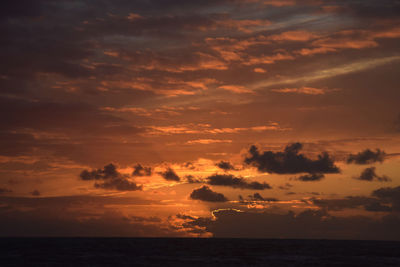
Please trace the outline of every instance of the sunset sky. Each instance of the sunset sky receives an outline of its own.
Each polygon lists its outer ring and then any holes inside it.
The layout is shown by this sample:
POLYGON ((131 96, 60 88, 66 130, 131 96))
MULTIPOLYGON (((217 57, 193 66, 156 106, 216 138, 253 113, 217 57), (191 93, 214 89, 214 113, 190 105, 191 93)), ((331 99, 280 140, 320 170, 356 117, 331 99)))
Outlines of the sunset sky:
POLYGON ((299 238, 400 239, 400 1, 396 0, 118 0, 5 0, 0 7, 0 117, 0 236, 115 236, 299 238))

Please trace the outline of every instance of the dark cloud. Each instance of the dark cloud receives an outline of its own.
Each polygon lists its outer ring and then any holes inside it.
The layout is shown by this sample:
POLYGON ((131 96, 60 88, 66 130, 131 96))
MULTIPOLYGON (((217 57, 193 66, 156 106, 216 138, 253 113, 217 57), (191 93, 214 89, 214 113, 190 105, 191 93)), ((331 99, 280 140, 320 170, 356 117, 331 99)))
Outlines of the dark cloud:
POLYGON ((287 183, 285 184, 278 187, 278 188, 282 190, 288 190, 294 186, 289 183, 287 183))
POLYGON ((109 196, 93 195, 73 195, 71 196, 39 197, 35 198, 29 197, 18 197, 0 196, 0 203, 7 205, 7 209, 0 209, 0 236, 54 236, 58 237, 63 236, 113 236, 138 237, 183 236, 185 233, 178 232, 171 228, 165 221, 153 216, 148 217, 136 216, 132 212, 129 216, 118 212, 119 207, 125 207, 125 205, 139 205, 143 206, 164 205, 160 201, 135 197, 129 197, 118 195, 109 196))
POLYGON ((196 178, 192 175, 186 175, 185 177, 188 183, 203 183, 206 182, 202 179, 198 179, 196 178))
POLYGON ((133 167, 134 169, 132 176, 140 176, 138 177, 145 176, 151 176, 152 172, 152 171, 151 167, 144 167, 140 164, 138 164, 133 167))
POLYGON ((149 217, 135 216, 130 216, 128 219, 135 222, 152 222, 154 223, 163 221, 161 219, 161 218, 154 216, 149 217))
POLYGON ((125 178, 115 178, 108 180, 101 183, 96 183, 93 185, 97 188, 108 189, 113 189, 121 191, 133 191, 142 190, 142 185, 139 186, 135 183, 130 181, 125 178))
POLYGON ((337 8, 336 12, 340 14, 349 14, 358 18, 367 19, 367 20, 374 19, 380 19, 397 18, 400 11, 400 4, 398 1, 386 0, 382 0, 378 1, 374 0, 359 1, 355 0, 354 0, 344 2, 340 1, 331 1, 333 5, 335 3, 337 8))
POLYGON ((80 236, 83 237, 102 237, 107 236, 130 237, 138 237, 183 236, 183 234, 178 232, 161 222, 154 222, 136 220, 127 218, 122 214, 113 210, 109 209, 99 212, 94 217, 94 214, 88 214, 79 211, 75 211, 77 206, 75 205, 75 209, 71 211, 63 206, 52 209, 42 208, 31 210, 23 211, 12 208, 1 212, 0 228, 0 236, 5 237, 72 237, 80 236), (81 215, 84 215, 84 220, 81 215))
POLYGON ((343 239, 350 240, 359 239, 380 240, 384 239, 389 240, 400 240, 400 232, 398 226, 400 219, 399 215, 388 215, 378 219, 360 216, 341 217, 331 216, 324 211, 320 210, 307 210, 296 215, 292 212, 285 214, 277 214, 266 212, 262 213, 250 212, 240 212, 233 210, 222 210, 213 212, 216 220, 210 221, 206 228, 214 237, 259 238, 282 238, 299 239, 308 238, 321 239, 343 239))
POLYGON ((255 201, 260 201, 275 202, 279 200, 275 198, 267 198, 263 197, 258 193, 254 193, 253 195, 249 195, 250 200, 255 201))
POLYGON ((12 191, 12 190, 5 188, 1 188, 0 186, 0 194, 11 193, 12 191))
POLYGON ((373 191, 370 196, 366 197, 360 196, 349 196, 345 198, 341 199, 312 199, 313 204, 324 209, 336 211, 346 209, 353 209, 361 207, 368 211, 379 211, 383 212, 400 211, 400 186, 392 188, 390 187, 385 188, 381 188, 373 191))
POLYGON ((20 197, 0 196, 0 202, 20 209, 21 208, 38 209, 42 208, 51 209, 57 209, 60 207, 67 207, 80 206, 84 203, 89 205, 94 204, 102 206, 113 205, 126 205, 130 204, 143 205, 163 205, 159 201, 153 200, 148 200, 136 197, 107 196, 93 195, 74 195, 70 196, 66 196, 42 197, 38 198, 26 197, 20 197))
POLYGON ((167 168, 166 171, 158 173, 163 177, 163 178, 169 181, 180 181, 180 178, 172 168, 167 168))
POLYGON ((221 161, 215 165, 217 166, 221 169, 227 171, 231 170, 235 170, 235 168, 230 162, 224 161, 221 161))
POLYGON ((382 176, 377 175, 376 173, 376 169, 375 167, 372 167, 364 169, 360 176, 355 178, 356 179, 364 181, 374 181, 374 180, 382 182, 388 182, 392 180, 388 177, 384 175, 382 176))
POLYGON ((315 205, 324 209, 329 210, 337 211, 345 209, 354 209, 362 207, 366 210, 370 211, 391 211, 391 207, 386 205, 382 205, 379 199, 368 197, 351 196, 341 199, 313 199, 312 201, 315 205), (378 206, 380 209, 378 210, 378 206))
POLYGON ((347 163, 362 164, 371 164, 377 162, 382 162, 385 160, 386 154, 385 152, 379 149, 378 148, 375 152, 369 149, 367 149, 363 151, 356 154, 350 154, 348 158, 347 159, 347 163))
POLYGON ((389 203, 392 205, 392 209, 396 211, 400 211, 400 186, 398 186, 393 188, 391 187, 381 188, 376 190, 372 192, 372 196, 374 196, 378 198, 384 203, 389 203))
POLYGON ((297 178, 297 180, 304 181, 304 182, 311 181, 319 181, 323 179, 325 177, 324 174, 316 173, 311 173, 313 174, 309 174, 303 175, 297 178))
POLYGON ((87 170, 82 171, 80 175, 80 179, 86 181, 91 180, 100 181, 102 182, 95 182, 94 187, 98 188, 115 190, 124 191, 131 191, 142 190, 142 185, 139 186, 135 183, 129 180, 127 175, 124 175, 120 173, 115 165, 111 163, 107 165, 102 169, 97 169, 89 171, 87 170))
POLYGON ((395 122, 394 123, 394 129, 395 131, 400 133, 400 114, 399 114, 395 122))
POLYGON ((254 204, 254 202, 275 202, 280 201, 276 198, 266 198, 262 196, 258 193, 254 193, 253 195, 248 195, 248 197, 249 198, 245 199, 240 195, 238 196, 240 203, 246 205, 250 204, 254 204))
POLYGON ((255 181, 251 182, 246 181, 244 178, 240 177, 236 177, 232 175, 225 175, 216 174, 206 178, 208 184, 212 185, 223 186, 229 186, 234 188, 258 190, 271 189, 270 185, 264 182, 265 183, 260 183, 255 181))
POLYGON ((37 17, 41 15, 42 13, 42 7, 41 2, 43 1, 38 1, 34 2, 27 0, 21 0, 17 2, 16 1, 4 0, 2 3, 2 7, 0 13, 0 18, 3 19, 11 18, 26 17, 37 17))
POLYGON ((256 146, 252 146, 249 151, 250 155, 245 158, 245 163, 255 166, 261 172, 265 172, 281 174, 310 173, 339 173, 339 168, 335 166, 334 161, 326 152, 318 155, 318 159, 314 160, 308 158, 303 154, 299 154, 299 152, 302 148, 302 144, 298 143, 287 145, 283 152, 266 151, 260 154, 256 146))
POLYGON ((204 185, 200 188, 193 190, 190 196, 191 199, 204 201, 211 202, 225 202, 229 200, 223 195, 223 194, 212 191, 209 187, 204 185))
POLYGON ((39 191, 36 189, 32 191, 31 194, 31 195, 36 196, 40 196, 41 195, 40 191, 39 191))
POLYGON ((207 233, 206 228, 212 220, 212 218, 206 217, 196 217, 184 214, 177 214, 175 217, 180 220, 181 220, 185 221, 183 222, 179 225, 179 223, 177 227, 186 231, 186 232, 198 234, 205 234, 207 233))
POLYGON ((14 99, 0 96, 0 118, 4 125, 2 130, 11 132, 16 131, 26 130, 51 132, 69 134, 70 137, 76 137, 75 135, 81 136, 86 134, 93 135, 93 134, 107 136, 111 134, 133 134, 145 131, 131 125, 124 120, 120 118, 103 112, 93 105, 87 104, 80 101, 66 103, 53 101, 30 101, 22 99, 14 99))
POLYGON ((111 163, 107 165, 102 169, 96 169, 91 171, 85 170, 81 172, 80 177, 83 180, 103 180, 116 178, 122 175, 117 171, 117 170, 116 166, 111 163))

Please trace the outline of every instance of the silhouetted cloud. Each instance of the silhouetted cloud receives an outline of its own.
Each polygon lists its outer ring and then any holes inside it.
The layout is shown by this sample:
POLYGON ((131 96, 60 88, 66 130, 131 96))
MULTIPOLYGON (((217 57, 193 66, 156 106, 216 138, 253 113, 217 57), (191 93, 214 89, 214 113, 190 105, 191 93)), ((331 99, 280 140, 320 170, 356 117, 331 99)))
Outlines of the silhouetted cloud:
POLYGON ((207 182, 204 179, 200 179, 196 178, 192 175, 186 175, 185 177, 188 183, 202 183, 207 182))
POLYGON ((224 175, 216 174, 205 178, 207 179, 207 183, 211 185, 224 186, 229 186, 234 188, 258 190, 271 189, 270 185, 264 182, 265 183, 260 183, 255 181, 251 182, 246 181, 244 178, 240 177, 236 177, 232 175, 224 175))
POLYGON ((355 178, 356 179, 366 181, 372 181, 376 180, 382 182, 388 182, 392 180, 388 177, 384 175, 382 176, 377 175, 376 173, 376 169, 375 167, 372 167, 364 169, 360 176, 355 178))
POLYGON ((229 200, 223 195, 223 194, 212 191, 208 186, 205 185, 200 188, 193 190, 190 196, 191 199, 204 201, 211 202, 225 202, 229 200))
POLYGON ((254 212, 246 211, 242 212, 234 210, 219 210, 213 212, 216 220, 210 220, 206 226, 206 230, 212 233, 214 237, 221 238, 227 237, 244 238, 280 238, 301 239, 305 238, 326 239, 359 239, 380 240, 384 239, 393 240, 400 240, 400 229, 397 227, 400 223, 400 217, 395 214, 386 215, 380 218, 373 218, 365 216, 351 216, 345 217, 329 215, 325 210, 307 210, 298 214, 290 211, 286 214, 278 214, 270 212, 254 212))
POLYGON ((394 123, 394 129, 396 132, 400 132, 400 114, 399 114, 395 122, 394 123))
POLYGON ((217 166, 221 169, 226 171, 231 170, 235 170, 234 166, 229 162, 225 161, 221 161, 215 165, 217 166))
POLYGON ((129 180, 129 175, 124 175, 119 172, 114 164, 111 163, 107 165, 102 169, 97 169, 89 171, 85 170, 81 172, 80 177, 83 180, 89 180, 102 181, 94 183, 94 187, 99 188, 113 190, 111 189, 122 191, 131 191, 142 190, 142 185, 139 186, 135 183, 129 180))
POLYGON ((303 181, 307 182, 305 181, 318 181, 322 180, 325 177, 324 174, 316 173, 311 173, 313 174, 309 174, 303 175, 297 178, 297 180, 303 181))
POLYGON ((125 178, 119 177, 120 178, 116 178, 105 181, 102 183, 95 183, 94 187, 98 188, 107 189, 113 189, 121 191, 131 191, 142 190, 142 185, 139 186, 135 183, 130 181, 125 178))
POLYGON ((167 168, 167 170, 163 172, 158 173, 165 179, 171 181, 180 181, 180 178, 175 172, 172 168, 167 168))
POLYGON ((151 167, 144 167, 140 164, 138 164, 134 166, 134 170, 132 174, 132 176, 151 176, 152 172, 152 171, 151 167))
POLYGON ((9 193, 13 192, 12 191, 12 190, 5 188, 0 188, 0 194, 9 193))
POLYGON ((369 149, 367 149, 363 151, 356 154, 350 154, 348 158, 347 159, 347 163, 362 164, 371 164, 377 162, 382 162, 385 160, 386 154, 385 152, 379 149, 378 148, 375 152, 369 149))
POLYGON ((289 183, 287 183, 285 184, 278 187, 278 188, 282 190, 288 190, 294 186, 289 183))
POLYGON ((107 165, 102 169, 96 169, 91 171, 85 170, 81 171, 80 178, 83 180, 103 180, 116 178, 121 175, 117 170, 116 166, 111 163, 107 165))
POLYGON ((38 236, 42 237, 55 236, 115 236, 128 237, 151 236, 155 237, 166 236, 183 236, 185 233, 180 233, 169 227, 164 220, 160 221, 155 217, 145 217, 127 216, 119 211, 115 206, 124 206, 128 204, 134 204, 147 205, 158 202, 150 199, 150 201, 137 198, 116 196, 74 195, 76 196, 46 197, 12 197, 0 196, 1 203, 7 205, 7 209, 0 208, 0 236, 38 236), (88 207, 94 207, 91 205, 95 203, 96 209, 94 212, 86 212, 88 207))
POLYGON ((31 194, 31 195, 36 196, 40 196, 41 195, 40 191, 39 191, 36 189, 32 191, 31 194))
POLYGON ((334 164, 334 160, 325 152, 318 156, 318 159, 314 160, 308 158, 303 154, 299 154, 299 152, 302 148, 302 143, 294 143, 287 146, 283 152, 266 151, 260 154, 257 147, 253 145, 249 151, 250 155, 245 158, 245 163, 253 165, 261 172, 265 172, 281 174, 310 173, 337 173, 341 170, 334 164))
POLYGON ((253 195, 249 195, 250 200, 255 201, 260 201, 275 202, 279 200, 275 198, 267 198, 263 197, 258 193, 254 193, 253 195))
MULTIPOLYGON (((354 209, 362 207, 366 210, 372 211, 369 207, 376 207, 380 206, 381 208, 379 211, 389 211, 392 209, 388 206, 382 207, 379 199, 369 197, 355 196, 350 196, 340 199, 312 199, 312 201, 315 205, 324 209, 329 210, 337 211, 345 209, 354 209)), ((374 211, 378 211, 377 209, 372 210, 374 211)))
POLYGON ((338 199, 312 199, 313 204, 324 209, 328 210, 332 210, 336 211, 346 209, 353 209, 361 207, 368 211, 379 211, 383 212, 400 211, 400 186, 392 188, 392 187, 381 188, 373 191, 370 196, 349 196, 344 198, 338 199))
POLYGON ((385 203, 391 203, 392 207, 392 209, 396 211, 400 211, 400 186, 398 186, 393 188, 391 187, 382 188, 375 190, 372 192, 372 196, 374 196, 380 199, 385 203))

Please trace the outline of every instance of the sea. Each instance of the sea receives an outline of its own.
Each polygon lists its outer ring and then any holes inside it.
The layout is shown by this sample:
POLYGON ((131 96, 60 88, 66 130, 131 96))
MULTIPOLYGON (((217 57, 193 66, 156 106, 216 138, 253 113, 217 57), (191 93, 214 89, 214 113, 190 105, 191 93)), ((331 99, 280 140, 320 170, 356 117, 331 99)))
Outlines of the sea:
POLYGON ((388 241, 319 240, 257 239, 191 238, 0 238, 0 266, 187 266, 191 267, 196 266, 375 266, 400 266, 400 242, 388 241))

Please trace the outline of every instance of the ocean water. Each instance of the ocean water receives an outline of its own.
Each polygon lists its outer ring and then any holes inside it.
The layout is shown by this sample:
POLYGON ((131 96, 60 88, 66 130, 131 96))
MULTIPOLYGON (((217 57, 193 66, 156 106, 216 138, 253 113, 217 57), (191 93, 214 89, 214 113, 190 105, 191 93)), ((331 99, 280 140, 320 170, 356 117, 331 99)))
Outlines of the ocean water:
POLYGON ((281 240, 259 239, 231 239, 153 238, 0 238, 0 266, 400 266, 400 242, 380 241, 349 241, 327 240, 281 240))

